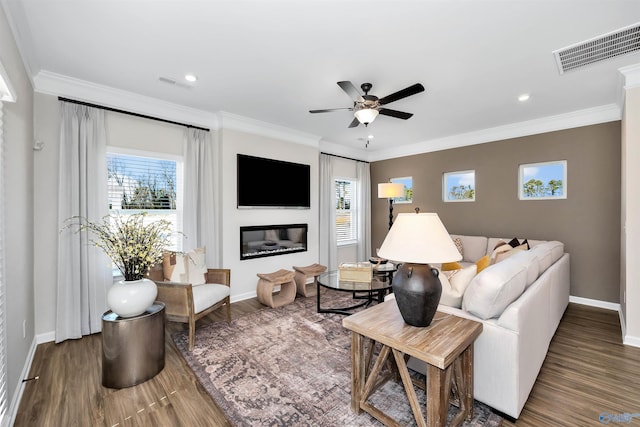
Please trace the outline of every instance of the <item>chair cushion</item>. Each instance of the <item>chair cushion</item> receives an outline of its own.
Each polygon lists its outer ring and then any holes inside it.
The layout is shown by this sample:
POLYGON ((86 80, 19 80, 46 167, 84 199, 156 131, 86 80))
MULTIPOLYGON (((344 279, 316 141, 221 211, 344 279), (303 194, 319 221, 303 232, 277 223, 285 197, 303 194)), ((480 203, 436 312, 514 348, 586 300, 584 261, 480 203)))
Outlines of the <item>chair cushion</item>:
POLYGON ((205 248, 202 247, 191 250, 186 253, 186 260, 188 279, 188 283, 195 285, 205 284, 207 271, 205 256, 206 256, 205 248))
POLYGON ((200 284, 192 287, 194 303, 194 310, 196 314, 201 312, 206 309, 219 302, 230 295, 230 288, 227 286, 219 284, 200 284))

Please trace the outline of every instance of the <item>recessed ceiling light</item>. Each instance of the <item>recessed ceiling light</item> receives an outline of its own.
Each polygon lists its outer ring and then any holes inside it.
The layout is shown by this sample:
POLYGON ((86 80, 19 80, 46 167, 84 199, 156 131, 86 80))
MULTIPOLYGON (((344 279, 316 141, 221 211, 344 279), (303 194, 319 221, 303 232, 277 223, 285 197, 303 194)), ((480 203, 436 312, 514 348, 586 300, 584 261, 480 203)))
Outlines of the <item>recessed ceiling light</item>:
POLYGON ((518 97, 518 99, 521 103, 522 102, 529 100, 530 96, 529 94, 523 94, 518 97))
POLYGON ((199 79, 193 74, 186 74, 184 78, 188 81, 191 82, 195 82, 199 79))
POLYGON ((369 140, 370 139, 373 139, 374 137, 374 135, 368 135, 369 140))

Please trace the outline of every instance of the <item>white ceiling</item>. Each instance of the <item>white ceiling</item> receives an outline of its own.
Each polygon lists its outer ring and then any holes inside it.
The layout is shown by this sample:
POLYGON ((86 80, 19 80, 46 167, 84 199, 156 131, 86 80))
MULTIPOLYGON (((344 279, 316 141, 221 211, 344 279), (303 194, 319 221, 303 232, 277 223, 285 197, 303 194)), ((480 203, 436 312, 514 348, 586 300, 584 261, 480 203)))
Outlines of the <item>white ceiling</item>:
POLYGON ((371 158, 420 147, 426 149, 479 141, 490 132, 516 135, 528 125, 584 115, 587 121, 607 121, 615 118, 621 80, 619 68, 640 62, 638 53, 612 59, 560 75, 552 51, 640 22, 640 1, 604 0, 431 0, 417 1, 395 0, 231 0, 162 0, 1 0, 37 91, 38 75, 54 75, 122 90, 206 112, 225 112, 316 136, 324 145, 364 151, 371 158), (362 82, 373 82, 372 94, 382 97, 419 81, 427 91, 387 105, 393 109, 415 113, 409 121, 380 116, 369 127, 347 128, 353 117, 349 111, 310 115, 309 109, 350 107, 353 103, 335 82, 350 79, 358 88, 362 82), (198 83, 186 88, 159 82, 160 76, 181 80, 187 71, 198 75, 198 83), (517 97, 526 92, 532 96, 527 103, 518 102, 517 97), (366 150, 362 139, 371 133, 374 137, 366 150))

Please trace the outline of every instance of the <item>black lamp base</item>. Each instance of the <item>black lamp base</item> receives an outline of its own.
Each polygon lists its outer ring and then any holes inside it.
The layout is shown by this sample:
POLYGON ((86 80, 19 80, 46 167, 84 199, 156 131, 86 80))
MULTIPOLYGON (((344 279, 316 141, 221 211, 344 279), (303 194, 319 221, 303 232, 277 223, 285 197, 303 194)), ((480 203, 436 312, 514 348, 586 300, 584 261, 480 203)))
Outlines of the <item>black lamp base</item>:
POLYGON ((410 325, 420 327, 424 327, 429 326, 437 310, 442 291, 441 283, 438 277, 438 270, 432 267, 428 264, 421 264, 405 263, 400 266, 398 270, 394 275, 392 286, 396 301, 401 314, 405 322, 410 325))

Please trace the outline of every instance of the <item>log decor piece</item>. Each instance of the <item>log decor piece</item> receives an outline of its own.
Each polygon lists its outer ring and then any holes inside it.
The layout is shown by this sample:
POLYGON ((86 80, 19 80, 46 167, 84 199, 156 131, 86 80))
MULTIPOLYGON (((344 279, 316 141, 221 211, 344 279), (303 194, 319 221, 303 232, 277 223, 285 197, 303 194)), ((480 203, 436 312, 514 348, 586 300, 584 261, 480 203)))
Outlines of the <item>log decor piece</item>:
POLYGON ((267 274, 258 273, 259 280, 257 286, 257 299, 263 304, 273 308, 279 307, 290 303, 294 301, 296 294, 296 284, 293 279, 295 275, 295 271, 282 269, 275 272, 267 274), (274 293, 274 288, 280 285, 280 290, 274 293))

